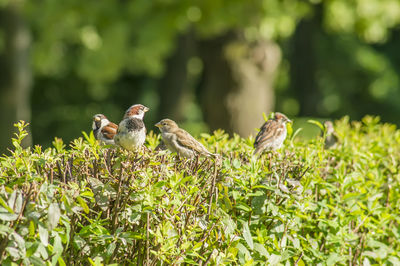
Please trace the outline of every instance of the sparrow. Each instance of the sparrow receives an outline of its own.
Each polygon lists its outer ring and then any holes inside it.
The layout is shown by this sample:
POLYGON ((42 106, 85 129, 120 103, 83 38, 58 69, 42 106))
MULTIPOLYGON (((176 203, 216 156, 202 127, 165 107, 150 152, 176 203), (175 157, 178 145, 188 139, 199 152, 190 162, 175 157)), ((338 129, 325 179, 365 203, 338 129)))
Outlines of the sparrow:
POLYGON ((100 141, 102 143, 109 145, 114 145, 114 137, 117 132, 117 130, 118 126, 114 123, 110 122, 105 115, 101 114, 97 114, 93 116, 93 121, 92 125, 93 133, 96 139, 100 141))
POLYGON ((325 136, 324 144, 324 148, 327 149, 328 149, 334 146, 338 141, 338 137, 334 129, 333 124, 331 121, 325 121, 324 124, 325 131, 321 133, 323 138, 325 136))
POLYGON ((163 142, 170 151, 175 152, 180 156, 190 159, 198 155, 203 155, 208 157, 212 156, 216 157, 217 155, 209 152, 206 148, 186 131, 178 127, 177 123, 172 120, 168 119, 164 119, 154 125, 159 128, 161 132, 163 142))
POLYGON ((144 115, 149 109, 149 108, 140 104, 136 104, 128 108, 122 120, 119 124, 117 132, 114 138, 115 143, 125 149, 133 151, 142 146, 145 141, 146 135, 146 129, 143 120, 144 115))
POLYGON ((274 118, 267 120, 262 126, 259 132, 256 137, 254 144, 255 149, 254 154, 257 154, 264 151, 271 151, 279 149, 282 145, 287 135, 286 123, 291 122, 284 114, 277 112, 274 114, 274 118))

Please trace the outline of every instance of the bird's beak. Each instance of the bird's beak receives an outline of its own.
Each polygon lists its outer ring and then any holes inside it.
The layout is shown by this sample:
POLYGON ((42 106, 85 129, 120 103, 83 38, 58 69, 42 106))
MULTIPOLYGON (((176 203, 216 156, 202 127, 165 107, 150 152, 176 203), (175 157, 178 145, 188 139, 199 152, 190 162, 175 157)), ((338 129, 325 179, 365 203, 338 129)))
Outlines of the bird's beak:
POLYGON ((287 123, 293 123, 293 121, 289 119, 288 118, 287 123))
POLYGON ((161 128, 161 126, 160 122, 159 122, 155 124, 156 127, 161 128))
POLYGON ((102 119, 100 117, 96 117, 95 120, 96 121, 100 121, 102 119))
POLYGON ((143 111, 146 112, 150 110, 148 107, 144 107, 143 111))

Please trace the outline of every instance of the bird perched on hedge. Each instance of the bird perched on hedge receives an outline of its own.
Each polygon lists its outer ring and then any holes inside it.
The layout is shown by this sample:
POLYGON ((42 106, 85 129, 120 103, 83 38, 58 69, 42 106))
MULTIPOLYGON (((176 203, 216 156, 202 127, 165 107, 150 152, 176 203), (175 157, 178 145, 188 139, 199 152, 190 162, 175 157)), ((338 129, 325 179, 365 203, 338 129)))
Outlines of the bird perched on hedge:
POLYGON ((114 145, 114 137, 117 132, 118 126, 114 123, 110 122, 105 115, 101 114, 97 114, 93 116, 93 121, 92 125, 93 133, 96 139, 100 141, 102 143, 110 145, 114 145))
POLYGON ((187 158, 193 158, 198 155, 211 156, 218 156, 215 154, 211 153, 199 142, 186 131, 178 127, 177 123, 172 120, 168 119, 164 119, 154 125, 160 129, 163 141, 167 147, 170 151, 175 152, 180 156, 187 158))
POLYGON ((146 135, 146 129, 143 120, 144 114, 150 109, 143 105, 139 104, 135 104, 128 108, 124 115, 123 119, 119 124, 117 132, 114 138, 115 143, 128 150, 135 150, 143 145, 145 141, 146 135))
POLYGON ((259 132, 256 137, 254 144, 255 149, 254 154, 257 154, 264 151, 271 151, 279 149, 282 145, 287 135, 286 123, 291 122, 283 113, 276 112, 273 118, 266 121, 262 126, 259 132))
POLYGON ((324 124, 325 132, 326 133, 322 132, 322 136, 324 136, 325 134, 324 147, 326 149, 328 149, 334 146, 338 141, 338 137, 334 129, 333 123, 330 121, 325 121, 324 124))

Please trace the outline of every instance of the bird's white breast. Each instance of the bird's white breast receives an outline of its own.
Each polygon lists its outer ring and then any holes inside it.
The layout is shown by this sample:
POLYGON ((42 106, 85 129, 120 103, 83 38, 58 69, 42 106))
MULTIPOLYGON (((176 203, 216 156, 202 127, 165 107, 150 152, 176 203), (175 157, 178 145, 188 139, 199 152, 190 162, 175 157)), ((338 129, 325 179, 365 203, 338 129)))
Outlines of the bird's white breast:
POLYGON ((284 128, 282 133, 278 135, 272 144, 272 149, 279 149, 282 145, 284 141, 285 140, 287 135, 287 131, 286 128, 284 128))
POLYGON ((139 130, 129 131, 126 125, 126 121, 122 121, 119 126, 119 129, 117 134, 114 138, 115 142, 119 145, 128 150, 135 150, 139 147, 144 144, 146 136, 146 132, 145 128, 137 129, 139 130))

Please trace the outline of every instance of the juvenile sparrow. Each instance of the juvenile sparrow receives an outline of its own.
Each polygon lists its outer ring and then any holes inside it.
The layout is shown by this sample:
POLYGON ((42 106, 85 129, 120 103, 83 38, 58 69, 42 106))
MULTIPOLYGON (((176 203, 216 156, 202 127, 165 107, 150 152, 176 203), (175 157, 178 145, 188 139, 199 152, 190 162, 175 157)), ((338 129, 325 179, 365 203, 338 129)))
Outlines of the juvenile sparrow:
POLYGON ((93 133, 96 139, 100 141, 102 143, 110 145, 114 145, 114 137, 117 131, 118 126, 115 124, 109 121, 105 115, 101 114, 97 114, 93 116, 93 121, 92 125, 93 133))
POLYGON ((326 149, 328 149, 334 146, 338 141, 338 137, 334 129, 333 124, 331 121, 325 121, 324 124, 325 129, 325 133, 323 132, 322 133, 322 137, 325 134, 324 147, 326 149))
POLYGON ((177 124, 172 120, 168 119, 164 119, 154 125, 160 129, 163 141, 167 148, 176 153, 180 156, 187 158, 192 158, 198 155, 213 156, 217 156, 211 153, 199 142, 186 131, 183 129, 179 128, 177 124))
POLYGON ((133 105, 126 111, 122 121, 119 124, 117 132, 114 138, 115 143, 128 150, 135 150, 141 146, 145 142, 146 134, 146 129, 143 120, 144 114, 150 109, 140 104, 133 105))
POLYGON ((293 122, 287 118, 283 113, 276 112, 273 118, 266 121, 262 126, 259 132, 256 137, 254 144, 255 149, 254 154, 265 151, 270 151, 279 149, 282 145, 287 135, 286 122, 293 122))

